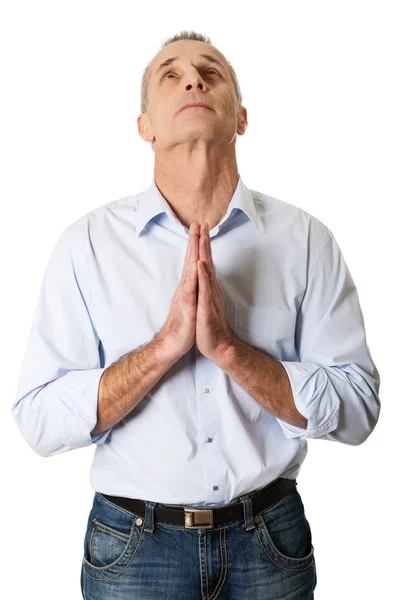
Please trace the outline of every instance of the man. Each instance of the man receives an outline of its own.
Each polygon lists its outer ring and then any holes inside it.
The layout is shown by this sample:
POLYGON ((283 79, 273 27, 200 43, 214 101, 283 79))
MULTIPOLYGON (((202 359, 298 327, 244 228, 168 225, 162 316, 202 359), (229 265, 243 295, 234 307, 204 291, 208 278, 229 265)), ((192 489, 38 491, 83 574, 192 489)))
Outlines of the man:
POLYGON ((238 173, 235 150, 236 136, 246 131, 247 118, 235 72, 222 53, 204 35, 184 32, 166 41, 144 73, 138 130, 143 140, 152 144, 155 158, 153 182, 145 192, 100 206, 63 230, 47 266, 12 413, 26 441, 42 457, 97 444, 89 481, 95 492, 84 540, 81 582, 83 598, 197 599, 266 600, 278 597, 312 599, 317 579, 311 531, 295 481, 307 452, 307 438, 330 440, 356 446, 366 441, 380 417, 379 375, 369 353, 356 288, 331 230, 300 208, 247 188, 238 173))

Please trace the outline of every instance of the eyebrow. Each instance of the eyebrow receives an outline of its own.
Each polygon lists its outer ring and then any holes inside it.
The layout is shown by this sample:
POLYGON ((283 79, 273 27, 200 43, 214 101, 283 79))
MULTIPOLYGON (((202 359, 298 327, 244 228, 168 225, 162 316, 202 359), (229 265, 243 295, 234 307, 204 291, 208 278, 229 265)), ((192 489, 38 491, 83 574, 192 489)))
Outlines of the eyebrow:
MULTIPOLYGON (((165 67, 169 65, 178 59, 180 58, 176 56, 165 60, 164 62, 160 64, 156 71, 156 75, 165 67)), ((209 61, 209 62, 218 64, 222 69, 226 69, 225 68, 220 61, 219 61, 214 57, 210 55, 204 54, 200 54, 200 57, 204 58, 209 61)))

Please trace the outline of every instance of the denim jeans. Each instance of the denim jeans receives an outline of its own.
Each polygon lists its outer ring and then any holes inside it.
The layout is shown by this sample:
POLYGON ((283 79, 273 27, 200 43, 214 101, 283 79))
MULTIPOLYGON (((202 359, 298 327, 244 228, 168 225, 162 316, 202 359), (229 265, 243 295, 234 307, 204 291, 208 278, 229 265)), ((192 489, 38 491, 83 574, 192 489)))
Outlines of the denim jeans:
POLYGON ((231 502, 243 502, 242 519, 209 528, 191 529, 154 520, 154 508, 167 508, 174 505, 146 502, 144 518, 116 505, 96 491, 88 519, 84 542, 81 576, 82 597, 87 600, 224 600, 312 600, 317 581, 315 560, 310 527, 299 492, 295 487, 279 501, 257 514, 253 513, 250 493, 231 502))

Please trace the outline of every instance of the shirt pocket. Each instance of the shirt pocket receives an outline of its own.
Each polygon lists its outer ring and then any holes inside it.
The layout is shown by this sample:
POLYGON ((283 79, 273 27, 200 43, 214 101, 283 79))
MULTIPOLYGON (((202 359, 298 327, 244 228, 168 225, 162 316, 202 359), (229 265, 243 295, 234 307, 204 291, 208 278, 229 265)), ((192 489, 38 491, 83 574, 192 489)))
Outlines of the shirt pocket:
POLYGON ((261 350, 271 355, 278 360, 296 361, 295 334, 297 312, 295 311, 278 309, 264 306, 248 305, 244 305, 240 303, 235 303, 234 327, 233 328, 238 337, 252 346, 257 347, 261 350))

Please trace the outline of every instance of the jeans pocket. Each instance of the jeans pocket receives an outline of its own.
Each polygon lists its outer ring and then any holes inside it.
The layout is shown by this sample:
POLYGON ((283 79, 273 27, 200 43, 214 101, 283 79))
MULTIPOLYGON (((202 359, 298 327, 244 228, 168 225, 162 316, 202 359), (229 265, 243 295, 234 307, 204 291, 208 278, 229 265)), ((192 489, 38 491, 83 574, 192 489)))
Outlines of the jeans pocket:
POLYGON ((102 523, 98 519, 93 519, 89 541, 89 546, 88 550, 89 556, 89 561, 92 566, 100 567, 104 568, 112 565, 120 561, 123 555, 128 549, 130 541, 130 535, 124 533, 116 530, 102 523))
POLYGON ((310 525, 305 515, 304 508, 300 495, 297 490, 290 492, 281 500, 271 507, 261 512, 255 520, 257 536, 267 558, 280 568, 290 570, 301 570, 308 569, 314 562, 314 550, 310 525))
POLYGON ((89 515, 84 541, 84 549, 82 561, 83 568, 86 574, 97 579, 113 578, 120 574, 132 560, 138 550, 141 540, 144 526, 143 519, 120 508, 96 493, 92 509, 89 515))

